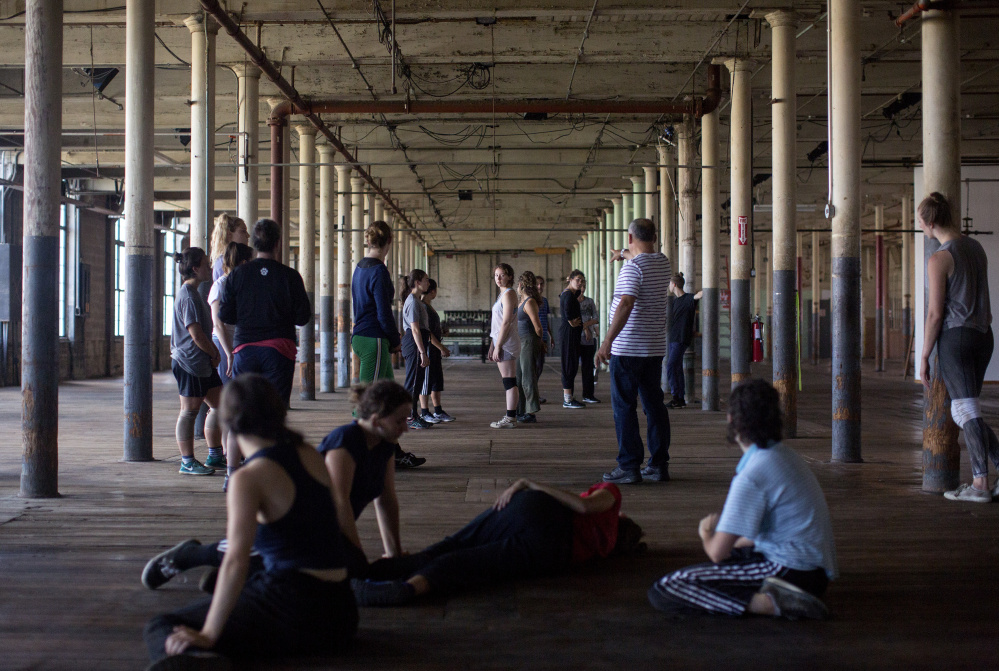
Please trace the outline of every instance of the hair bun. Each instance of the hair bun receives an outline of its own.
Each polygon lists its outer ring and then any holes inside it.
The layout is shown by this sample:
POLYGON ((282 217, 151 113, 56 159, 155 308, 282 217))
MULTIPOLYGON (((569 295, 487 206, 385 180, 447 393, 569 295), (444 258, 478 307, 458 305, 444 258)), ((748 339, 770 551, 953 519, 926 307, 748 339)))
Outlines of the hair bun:
POLYGON ((173 258, 176 263, 181 263, 183 259, 183 252, 176 252, 173 254, 173 258))

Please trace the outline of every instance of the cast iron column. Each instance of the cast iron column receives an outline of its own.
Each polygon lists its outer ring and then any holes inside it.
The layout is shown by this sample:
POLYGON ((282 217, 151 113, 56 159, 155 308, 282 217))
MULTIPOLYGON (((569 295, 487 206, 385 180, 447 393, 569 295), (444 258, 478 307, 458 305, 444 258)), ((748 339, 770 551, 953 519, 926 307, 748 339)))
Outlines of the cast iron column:
POLYGON ((337 349, 336 372, 337 387, 346 388, 350 386, 351 354, 350 344, 351 326, 351 243, 350 230, 352 217, 351 206, 351 186, 350 167, 345 165, 336 165, 338 194, 337 215, 338 224, 336 313, 337 349))
MULTIPOLYGON (((301 164, 299 168, 299 268, 314 315, 315 311, 315 205, 316 187, 315 150, 316 130, 310 123, 297 126, 299 137, 299 160, 301 164)), ((315 400, 315 323, 314 318, 300 328, 299 362, 300 366, 300 399, 305 400, 315 400)))
POLYGON ((335 392, 336 351, 335 347, 336 333, 336 319, 335 302, 337 277, 335 253, 336 239, 336 217, 334 207, 336 186, 334 176, 335 168, 333 164, 334 148, 327 144, 318 146, 320 165, 320 298, 319 306, 320 322, 320 391, 326 393, 335 392))
POLYGON ((191 206, 190 244, 208 251, 209 231, 214 212, 215 100, 216 80, 215 75, 217 22, 208 15, 196 15, 187 18, 184 23, 190 29, 192 41, 191 72, 191 176, 190 180, 191 206))
POLYGON ((702 297, 700 303, 702 327, 702 410, 714 411, 719 409, 718 359, 719 355, 719 221, 718 194, 719 185, 718 154, 718 114, 717 110, 701 117, 702 189, 702 297))
POLYGON ((751 342, 750 335, 750 271, 753 266, 751 181, 752 151, 751 143, 752 127, 752 109, 750 79, 750 62, 740 59, 730 59, 725 63, 732 76, 731 132, 730 151, 731 172, 730 292, 731 362, 731 383, 733 387, 750 377, 751 342))
POLYGON ((251 232, 258 217, 258 179, 259 169, 255 166, 259 161, 259 81, 261 73, 257 67, 251 64, 239 64, 232 66, 238 78, 238 140, 239 144, 238 157, 239 167, 237 168, 238 216, 244 219, 251 232))

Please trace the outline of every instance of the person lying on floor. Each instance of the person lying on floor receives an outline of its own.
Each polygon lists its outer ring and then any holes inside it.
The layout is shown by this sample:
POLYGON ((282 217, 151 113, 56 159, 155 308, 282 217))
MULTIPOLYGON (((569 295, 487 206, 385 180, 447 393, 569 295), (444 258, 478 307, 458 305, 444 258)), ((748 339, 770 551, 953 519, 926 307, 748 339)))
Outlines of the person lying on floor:
MULTIPOLYGON (((374 503, 385 554, 389 558, 402 554, 399 521, 399 508, 395 484, 394 454, 400 437, 408 428, 406 421, 412 397, 402 386, 391 380, 379 380, 368 385, 355 387, 351 397, 356 407, 359 419, 333 430, 319 445, 332 484, 339 528, 345 537, 351 577, 363 577, 368 566, 356 526, 356 520, 369 503, 374 503)), ((142 575, 142 585, 154 590, 182 571, 201 566, 220 567, 227 548, 227 540, 205 545, 191 538, 156 556, 147 563, 142 575)), ((214 583, 214 572, 209 572, 202 580, 202 589, 211 593, 214 583)), ((251 568, 256 571, 262 568, 259 556, 254 552, 251 568)))
POLYGON ((379 560, 371 564, 367 580, 351 580, 359 605, 386 606, 402 605, 416 597, 433 592, 450 593, 475 586, 518 578, 529 578, 561 573, 573 565, 595 557, 606 557, 613 553, 632 553, 644 548, 641 528, 627 517, 620 515, 621 494, 616 484, 596 483, 585 493, 578 495, 521 478, 499 495, 495 504, 456 533, 414 555, 379 560))
POLYGON ((343 648, 356 633, 359 615, 347 578, 347 559, 334 505, 330 479, 321 457, 303 441, 303 437, 285 427, 286 404, 274 387, 259 374, 245 374, 230 382, 221 395, 221 418, 245 458, 245 464, 232 475, 227 494, 227 537, 230 545, 221 566, 214 595, 176 611, 153 618, 144 629, 144 638, 152 663, 149 670, 231 668, 231 658, 330 652, 343 648), (250 550, 255 545, 265 568, 250 575, 250 550))
POLYGON ((712 562, 682 568, 656 581, 647 594, 654 608, 672 615, 700 612, 738 616, 748 613, 796 619, 800 617, 822 619, 829 614, 821 600, 830 580, 837 578, 837 567, 830 515, 821 487, 806 462, 782 442, 782 421, 777 390, 761 379, 740 384, 732 392, 729 403, 728 429, 730 441, 738 444, 743 452, 721 514, 711 514, 700 521, 699 532, 705 552, 712 562))

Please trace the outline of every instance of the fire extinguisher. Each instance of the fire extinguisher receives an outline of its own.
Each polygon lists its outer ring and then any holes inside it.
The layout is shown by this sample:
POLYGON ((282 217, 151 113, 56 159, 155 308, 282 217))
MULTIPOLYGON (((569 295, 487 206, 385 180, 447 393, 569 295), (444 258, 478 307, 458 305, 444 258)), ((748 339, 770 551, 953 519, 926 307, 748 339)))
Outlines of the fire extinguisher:
POLYGON ((756 363, 763 361, 764 357, 763 340, 764 325, 760 316, 756 315, 751 322, 752 344, 752 362, 756 363))

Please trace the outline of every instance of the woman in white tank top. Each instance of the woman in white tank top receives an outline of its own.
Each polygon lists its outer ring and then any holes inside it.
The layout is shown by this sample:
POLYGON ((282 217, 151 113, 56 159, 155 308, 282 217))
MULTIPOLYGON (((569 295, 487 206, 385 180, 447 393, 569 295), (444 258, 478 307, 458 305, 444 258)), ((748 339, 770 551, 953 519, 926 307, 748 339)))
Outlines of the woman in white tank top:
POLYGON ((516 428, 516 411, 519 399, 515 373, 516 359, 520 349, 520 343, 516 328, 516 320, 517 304, 516 293, 512 288, 514 273, 512 267, 502 262, 494 270, 494 280, 501 293, 492 307, 491 333, 491 343, 487 358, 496 362, 503 381, 506 399, 506 415, 499 420, 490 424, 494 428, 516 428))

